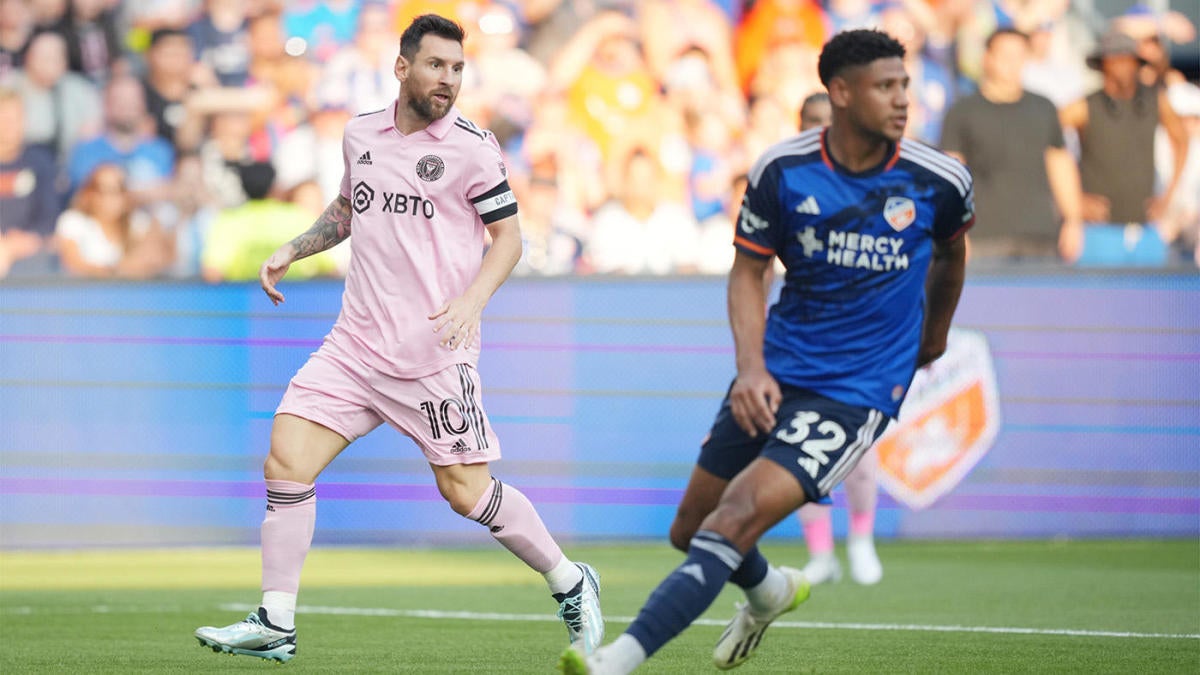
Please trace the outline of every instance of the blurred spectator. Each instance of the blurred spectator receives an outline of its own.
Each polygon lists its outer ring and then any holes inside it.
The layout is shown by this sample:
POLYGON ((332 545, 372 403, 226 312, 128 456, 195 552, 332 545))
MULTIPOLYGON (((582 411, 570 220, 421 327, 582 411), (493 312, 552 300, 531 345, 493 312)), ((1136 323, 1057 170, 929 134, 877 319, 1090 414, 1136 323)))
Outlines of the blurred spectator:
MULTIPOLYGON (((252 161, 249 145, 253 127, 252 115, 249 111, 232 110, 219 112, 212 116, 208 135, 198 150, 204 184, 212 196, 213 202, 218 208, 230 208, 241 204, 247 199, 241 185, 238 166, 252 161)), ((339 159, 338 166, 342 167, 339 159)))
POLYGON ((650 148, 666 173, 661 176, 660 185, 666 199, 683 199, 685 191, 685 179, 688 168, 687 150, 681 114, 664 104, 658 84, 648 70, 637 37, 636 25, 626 16, 613 12, 604 12, 590 21, 558 55, 551 72, 551 88, 566 92, 570 122, 593 140, 604 162, 606 183, 611 186, 622 182, 626 159, 634 147, 650 148))
POLYGON ((831 34, 847 30, 866 28, 877 28, 880 24, 882 11, 885 3, 874 0, 825 0, 824 4, 830 27, 831 34))
POLYGON ((1082 42, 1091 39, 1086 27, 1076 20, 1065 16, 1061 19, 1041 24, 1029 33, 1030 51, 1029 58, 1022 75, 1023 84, 1026 90, 1045 97, 1060 107, 1083 97, 1086 91, 1086 79, 1088 75, 1082 56, 1089 50, 1082 42))
POLYGON ((49 274, 55 271, 55 264, 50 245, 59 208, 59 197, 55 184, 56 172, 52 155, 45 148, 29 146, 24 141, 24 107, 16 90, 0 88, 0 278, 10 274, 15 276, 49 274))
POLYGON ((1140 78, 1143 83, 1152 86, 1166 86, 1187 81, 1183 73, 1171 66, 1169 43, 1184 44, 1196 40, 1196 28, 1186 16, 1177 11, 1157 12, 1143 3, 1137 3, 1111 21, 1111 30, 1131 36, 1137 43, 1137 52, 1145 63, 1141 69, 1140 78))
POLYGON ((469 118, 478 119, 495 133, 502 147, 511 147, 515 136, 520 135, 531 122, 533 103, 538 94, 547 86, 548 74, 543 65, 519 47, 520 33, 516 15, 508 6, 500 2, 491 2, 482 7, 478 20, 478 29, 468 39, 467 67, 464 73, 466 78, 458 105, 469 118))
POLYGON ((804 100, 800 110, 799 119, 799 127, 801 131, 817 127, 828 126, 832 120, 832 106, 828 94, 824 92, 812 93, 804 100))
POLYGON ((244 85, 249 77, 250 55, 247 33, 248 18, 245 0, 205 0, 203 12, 188 26, 187 31, 192 38, 196 58, 210 74, 209 78, 222 86, 235 87, 244 85))
POLYGON ((675 63, 681 56, 698 51, 705 55, 708 74, 717 92, 731 92, 739 90, 737 74, 733 59, 731 26, 720 8, 710 0, 643 0, 638 6, 637 15, 640 27, 640 37, 651 73, 660 81, 666 81, 675 63))
MULTIPOLYGON (((1180 173, 1179 185, 1171 202, 1167 204, 1160 222, 1160 229, 1165 240, 1176 244, 1176 248, 1200 265, 1200 87, 1192 83, 1180 82, 1167 87, 1168 100, 1181 119, 1188 139, 1187 161, 1180 173)), ((1174 169, 1174 158, 1169 137, 1163 128, 1159 127, 1156 134, 1155 145, 1156 172, 1160 188, 1168 183, 1174 169)))
POLYGON ((43 146, 52 152, 58 162, 64 162, 77 143, 100 133, 102 129, 102 109, 99 96, 91 82, 79 75, 68 71, 66 43, 60 34, 45 32, 36 35, 30 44, 25 68, 16 72, 11 79, 12 86, 17 89, 25 105, 25 137, 29 144, 43 146))
POLYGON ((623 184, 614 199, 600 207, 594 215, 590 237, 585 243, 585 255, 592 270, 599 273, 636 274, 678 274, 695 272, 699 255, 698 225, 688 209, 682 204, 664 199, 660 186, 662 179, 660 166, 651 155, 642 150, 636 150, 628 157, 623 174, 623 184))
POLYGON ((971 255, 981 257, 1052 259, 1057 255, 1072 263, 1078 258, 1082 246, 1081 193, 1076 163, 1066 148, 1056 109, 1048 99, 1022 89, 1022 69, 1029 50, 1028 37, 1013 29, 1000 29, 988 38, 978 93, 956 102, 947 114, 940 147, 969 166, 975 181, 976 226, 968 233, 971 255))
POLYGON ((904 60, 910 78, 909 117, 905 134, 931 144, 936 144, 941 134, 942 122, 947 110, 955 100, 972 92, 974 87, 970 80, 958 72, 956 61, 931 54, 924 29, 903 8, 893 7, 884 11, 881 16, 881 29, 893 36, 905 47, 906 52, 904 60))
POLYGON ((658 85, 647 69, 638 41, 636 25, 628 18, 615 12, 607 12, 599 15, 583 27, 563 49, 555 60, 551 73, 552 87, 566 92, 572 122, 593 139, 604 157, 609 158, 620 152, 624 137, 636 134, 656 114, 658 107, 658 85))
POLYGON ((69 0, 29 0, 29 6, 32 11, 35 29, 34 33, 51 30, 65 22, 69 9, 69 0))
POLYGON ((125 171, 117 164, 100 164, 87 178, 74 197, 70 208, 59 216, 56 227, 56 241, 64 271, 73 276, 97 278, 113 277, 143 279, 158 276, 171 264, 174 253, 172 244, 157 223, 144 211, 137 208, 125 182, 125 171))
POLYGON ((570 40, 573 35, 599 11, 614 3, 604 2, 578 2, 570 0, 519 0, 524 37, 521 46, 532 56, 548 68, 553 59, 570 40))
POLYGON ((701 222, 710 217, 724 213, 728 210, 729 190, 733 176, 738 171, 733 162, 732 141, 731 131, 719 114, 712 112, 700 112, 689 115, 689 141, 692 161, 688 177, 688 190, 692 212, 696 220, 701 222))
POLYGON ((156 203, 153 214, 165 233, 174 243, 175 254, 173 263, 167 271, 168 276, 178 278, 191 278, 199 276, 202 245, 209 226, 216 213, 216 201, 204 181, 203 166, 199 156, 192 151, 176 155, 174 174, 170 187, 169 197, 156 203))
POLYGON ((1081 145, 1080 172, 1083 189, 1083 219, 1092 223, 1144 223, 1157 221, 1177 191, 1187 157, 1187 139, 1181 123, 1170 104, 1165 91, 1144 85, 1138 79, 1138 70, 1144 62, 1137 54, 1135 41, 1127 35, 1110 31, 1102 38, 1098 47, 1087 59, 1088 66, 1100 71, 1104 82, 1099 90, 1065 107, 1060 114, 1064 126, 1077 130, 1081 145), (1156 197, 1154 181, 1154 132, 1159 123, 1167 131, 1175 166, 1165 188, 1156 197))
MULTIPOLYGON (((243 205, 222 211, 216 216, 207 233, 202 255, 202 275, 210 284, 222 281, 245 281, 258 279, 260 266, 279 246, 312 225, 314 218, 310 212, 294 204, 269 197, 276 173, 270 163, 258 162, 242 165, 239 169, 242 187, 249 198, 243 205)), ((307 278, 334 273, 338 268, 329 250, 293 263, 288 272, 290 278, 307 278)))
POLYGON ((523 243, 523 254, 514 271, 517 275, 553 275, 570 274, 577 271, 582 251, 581 234, 585 228, 584 215, 564 201, 557 182, 556 172, 549 166, 539 168, 525 184, 518 195, 520 205, 523 243))
POLYGON ((109 0, 71 0, 69 7, 62 20, 50 29, 61 34, 67 39, 70 69, 86 77, 98 86, 103 86, 113 74, 129 72, 129 66, 123 54, 122 40, 118 32, 116 12, 111 6, 109 0))
POLYGON ((0 82, 15 70, 23 66, 26 51, 33 34, 33 16, 29 9, 27 0, 0 0, 0 82))
POLYGON ((755 75, 769 53, 781 45, 798 44, 818 51, 831 34, 828 19, 817 0, 758 0, 751 5, 734 33, 734 51, 738 77, 743 90, 748 92, 755 75))
POLYGON ((369 1, 361 9, 358 16, 358 26, 353 43, 342 48, 334 55, 323 69, 317 95, 321 100, 343 104, 353 115, 386 108, 397 96, 398 84, 394 70, 398 52, 398 38, 392 31, 389 9, 386 5, 369 1))
POLYGON ((171 176, 174 163, 174 151, 171 145, 154 134, 154 122, 146 111, 145 93, 141 82, 131 76, 116 76, 109 81, 104 93, 105 129, 100 136, 77 145, 68 162, 67 169, 73 190, 83 184, 95 168, 102 164, 111 163, 119 165, 124 173, 123 182, 128 182, 128 188, 136 205, 140 206, 164 197, 167 183, 171 176))
POLYGON ((743 153, 740 161, 742 170, 748 170, 749 166, 770 146, 796 133, 796 113, 788 109, 775 97, 769 94, 754 96, 750 101, 747 119, 747 127, 742 138, 743 153))
POLYGON ((290 38, 297 38, 304 41, 304 53, 321 62, 327 62, 339 48, 352 42, 358 25, 359 0, 326 0, 318 2, 313 0, 293 0, 286 3, 283 15, 283 24, 286 35, 290 38))
MULTIPOLYGON (((802 43, 790 43, 776 46, 768 53, 751 81, 749 91, 752 97, 768 94, 779 101, 788 112, 789 120, 794 123, 798 111, 804 99, 811 91, 821 88, 817 66, 820 51, 802 43)), ((794 124, 790 126, 789 133, 795 133, 794 124)))
POLYGON ((159 137, 177 147, 177 130, 187 121, 186 98, 193 89, 193 47, 189 36, 184 30, 163 28, 152 33, 146 56, 146 73, 142 80, 147 109, 155 124, 155 130, 159 137))

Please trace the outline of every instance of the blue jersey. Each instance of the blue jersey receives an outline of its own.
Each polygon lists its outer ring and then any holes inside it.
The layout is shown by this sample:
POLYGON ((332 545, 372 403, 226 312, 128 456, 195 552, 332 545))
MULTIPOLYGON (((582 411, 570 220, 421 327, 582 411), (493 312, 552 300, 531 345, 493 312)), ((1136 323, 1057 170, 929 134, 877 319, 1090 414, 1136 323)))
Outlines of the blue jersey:
POLYGON ((879 167, 855 174, 836 164, 825 149, 823 129, 813 129, 769 148, 751 169, 734 243, 742 253, 766 259, 777 255, 787 270, 780 298, 770 309, 763 346, 767 369, 780 382, 806 389, 843 403, 873 408, 895 417, 914 374, 924 316, 925 282, 934 240, 949 240, 961 235, 973 222, 972 179, 965 165, 920 142, 903 139, 879 167))

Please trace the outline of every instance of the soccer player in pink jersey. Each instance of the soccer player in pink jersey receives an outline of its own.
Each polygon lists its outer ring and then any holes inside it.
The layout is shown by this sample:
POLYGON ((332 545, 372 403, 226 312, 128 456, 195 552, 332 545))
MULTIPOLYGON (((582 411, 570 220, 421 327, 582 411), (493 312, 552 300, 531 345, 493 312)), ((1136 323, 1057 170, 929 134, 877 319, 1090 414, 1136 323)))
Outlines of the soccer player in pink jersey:
POLYGON ((522 248, 516 201, 506 181, 506 171, 495 137, 459 115, 454 105, 462 80, 464 31, 457 23, 436 15, 418 16, 402 34, 394 72, 400 83, 398 98, 385 110, 360 115, 348 122, 343 139, 344 173, 340 193, 310 229, 279 248, 260 268, 261 287, 276 305, 285 300, 276 286, 293 262, 327 249, 354 235, 355 240, 339 317, 320 348, 294 376, 276 412, 264 472, 267 491, 266 515, 262 525, 262 604, 247 619, 223 628, 203 627, 194 632, 201 644, 219 651, 287 662, 296 652, 295 610, 301 569, 312 540, 316 505, 314 482, 322 470, 353 441, 385 422, 415 440, 432 468, 439 491, 456 513, 483 524, 500 543, 546 579, 573 645, 590 653, 603 638, 598 575, 590 565, 570 561, 552 538, 530 501, 517 489, 491 476, 489 463, 500 458, 500 445, 482 408, 477 364, 482 309, 518 261, 522 248), (485 229, 493 243, 484 253, 485 229))

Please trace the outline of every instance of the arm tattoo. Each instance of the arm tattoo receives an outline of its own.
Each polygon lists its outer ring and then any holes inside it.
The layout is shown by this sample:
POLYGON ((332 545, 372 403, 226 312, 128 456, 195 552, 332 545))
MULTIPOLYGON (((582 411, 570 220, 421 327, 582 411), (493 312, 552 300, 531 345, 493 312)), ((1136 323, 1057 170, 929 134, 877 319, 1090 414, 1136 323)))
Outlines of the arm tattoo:
POLYGON ((349 201, 340 194, 326 209, 312 226, 308 230, 296 237, 290 242, 294 249, 296 260, 307 257, 331 248, 349 237, 351 233, 351 207, 349 201))

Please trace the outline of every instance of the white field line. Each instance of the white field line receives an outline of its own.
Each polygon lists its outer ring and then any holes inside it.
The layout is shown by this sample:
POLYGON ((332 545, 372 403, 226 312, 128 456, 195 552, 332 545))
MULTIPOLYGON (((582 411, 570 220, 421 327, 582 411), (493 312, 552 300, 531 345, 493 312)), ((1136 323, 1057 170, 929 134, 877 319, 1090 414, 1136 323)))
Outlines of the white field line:
MULTIPOLYGON (((1147 633, 1116 631, 986 626, 818 622, 806 621, 776 621, 771 625, 782 628, 863 631, 895 631, 1000 634, 1117 638, 1172 639, 1200 639, 1200 634, 1147 633)), ((439 620, 506 621, 529 622, 559 622, 557 618, 549 614, 529 614, 377 608, 334 607, 301 605, 296 610, 300 614, 350 615, 355 616, 411 618, 439 620)), ((82 613, 107 614, 157 612, 182 612, 185 608, 177 606, 140 606, 98 605, 97 606, 69 608, 61 607, 51 609, 20 606, 4 608, 0 614, 25 616, 47 614, 82 613)), ((228 603, 217 606, 222 611, 245 612, 256 610, 258 605, 238 603, 228 603)), ((726 620, 699 619, 694 624, 708 626, 725 626, 726 620)), ((623 616, 606 616, 606 620, 617 623, 631 623, 635 617, 623 616)))
MULTIPOLYGON (((788 621, 776 621, 771 625, 786 628, 867 631, 898 631, 1043 635, 1083 637, 1180 639, 1200 639, 1200 634, 1172 634, 1066 629, 1054 629, 1011 627, 856 623, 788 621)), ((459 620, 548 622, 561 621, 551 614, 527 614, 454 611, 314 606, 300 605, 296 613, 413 618, 440 620, 450 619, 459 620)), ((254 611, 258 606, 245 604, 223 604, 220 609, 241 612, 254 611)), ((694 624, 709 626, 725 626, 726 620, 699 619, 694 624)), ((635 617, 619 616, 605 616, 606 620, 618 623, 631 623, 635 617)))

